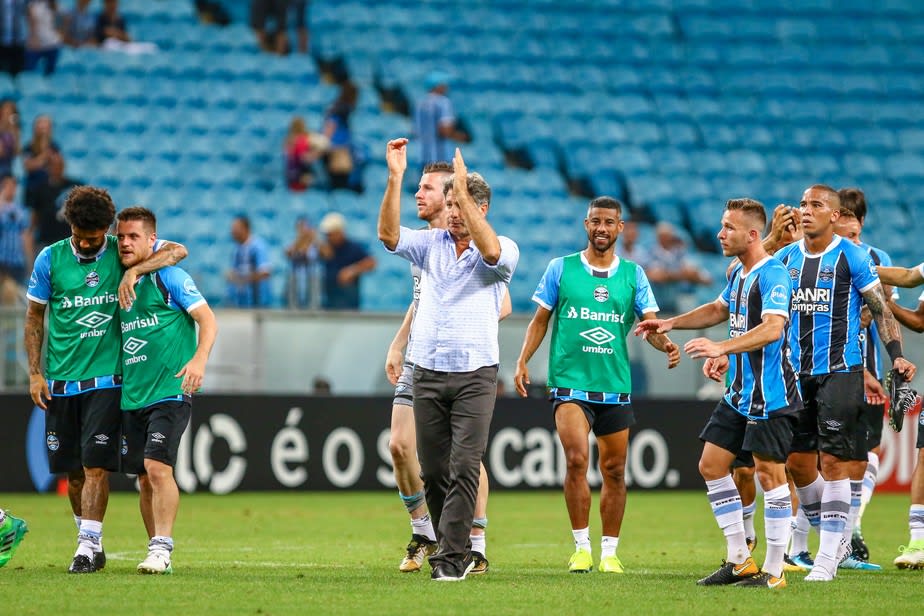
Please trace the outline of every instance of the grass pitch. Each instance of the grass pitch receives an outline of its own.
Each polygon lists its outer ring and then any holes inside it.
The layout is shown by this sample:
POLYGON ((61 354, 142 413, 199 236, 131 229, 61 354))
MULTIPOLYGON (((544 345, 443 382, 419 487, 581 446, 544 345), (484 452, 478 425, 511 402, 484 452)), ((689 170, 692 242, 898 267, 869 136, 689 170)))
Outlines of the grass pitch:
MULTIPOLYGON (((183 495, 175 535, 174 576, 141 576, 134 569, 145 555, 146 539, 137 509, 137 495, 113 494, 105 524, 104 542, 109 560, 106 570, 92 575, 67 575, 76 535, 66 499, 48 495, 0 495, 0 505, 27 520, 31 529, 13 560, 0 571, 0 614, 190 614, 524 614, 606 614, 626 611, 632 614, 715 614, 741 612, 752 614, 834 613, 879 613, 888 606, 918 609, 924 596, 924 574, 897 570, 891 564, 899 545, 907 541, 907 495, 876 495, 864 517, 864 531, 874 561, 884 565, 882 573, 844 572, 831 584, 804 583, 800 574, 787 574, 789 587, 781 592, 729 587, 701 588, 694 581, 716 569, 724 555, 724 543, 702 492, 630 493, 619 553, 627 571, 624 575, 568 574, 566 565, 573 548, 563 498, 559 492, 493 493, 489 507, 488 550, 491 572, 456 584, 432 583, 428 573, 402 574, 396 570, 411 531, 399 498, 391 493, 254 493, 223 496, 183 495)), ((599 555, 599 520, 592 517, 591 527, 595 558, 599 555)), ((761 539, 755 558, 760 565, 764 551, 761 539)))

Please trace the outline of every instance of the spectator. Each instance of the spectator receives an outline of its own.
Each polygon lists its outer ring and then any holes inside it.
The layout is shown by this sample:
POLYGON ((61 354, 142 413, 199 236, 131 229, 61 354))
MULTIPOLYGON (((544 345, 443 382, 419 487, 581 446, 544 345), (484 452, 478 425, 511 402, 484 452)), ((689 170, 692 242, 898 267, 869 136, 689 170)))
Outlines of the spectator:
POLYGON ((646 268, 650 259, 650 256, 647 250, 638 245, 639 232, 637 223, 630 220, 624 221, 624 228, 619 237, 619 242, 616 250, 618 255, 637 264, 644 269, 646 268))
POLYGON ((290 0, 295 17, 294 21, 296 26, 297 36, 298 51, 303 54, 308 53, 309 41, 309 33, 307 21, 308 0, 290 0))
POLYGON ((312 394, 318 396, 328 396, 332 395, 332 389, 330 381, 322 376, 316 376, 313 381, 312 386, 313 387, 312 394))
POLYGON ((263 51, 285 55, 288 49, 287 26, 288 11, 290 0, 251 0, 251 26, 254 31, 258 44, 263 51), (267 22, 271 17, 275 29, 271 32, 267 32, 267 22))
POLYGON ((96 36, 97 19, 90 10, 91 0, 76 0, 74 8, 62 13, 62 33, 64 41, 70 47, 94 47, 98 45, 99 41, 96 36))
POLYGON ((83 183, 82 182, 65 176, 65 165, 64 158, 59 154, 55 153, 50 156, 47 181, 41 183, 32 189, 26 192, 26 205, 32 212, 32 225, 35 232, 36 253, 46 246, 71 235, 70 225, 63 216, 63 208, 64 202, 72 188, 83 183))
POLYGON ((317 242, 317 233, 306 218, 300 217, 296 222, 296 238, 286 249, 285 253, 290 265, 290 269, 286 295, 288 308, 315 309, 320 308, 320 274, 319 270, 320 258, 317 242))
POLYGON ((323 132, 329 141, 329 149, 324 156, 323 161, 331 183, 331 188, 349 188, 351 184, 350 179, 354 169, 354 159, 352 149, 352 138, 349 125, 350 116, 356 106, 358 91, 356 85, 348 79, 341 83, 338 97, 325 112, 323 132))
POLYGON ((295 117, 292 121, 284 145, 284 152, 286 163, 286 182, 291 191, 303 191, 310 187, 314 180, 313 164, 320 156, 327 139, 320 139, 310 133, 307 129, 305 121, 302 117, 295 117))
POLYGON ((376 265, 375 259, 369 254, 364 246, 347 238, 345 233, 346 221, 341 214, 334 212, 326 215, 321 221, 319 228, 326 237, 326 242, 319 247, 321 258, 325 261, 324 282, 324 296, 323 308, 331 310, 358 310, 360 306, 360 289, 359 280, 361 275, 374 269, 376 265))
POLYGON ((26 188, 27 194, 36 187, 48 181, 48 169, 52 156, 61 154, 59 146, 53 139, 53 125, 50 116, 40 115, 33 121, 33 130, 31 142, 26 146, 24 152, 23 165, 27 173, 26 182, 26 188))
POLYGON ((47 76, 53 74, 56 66, 62 40, 61 36, 56 26, 57 16, 57 0, 31 0, 28 5, 28 20, 29 32, 26 46, 25 59, 25 69, 31 71, 37 70, 40 61, 43 65, 43 74, 47 76))
POLYGON ((662 222, 656 226, 656 237, 657 243, 653 250, 646 271, 660 306, 665 312, 677 312, 679 308, 678 302, 679 296, 691 294, 694 286, 711 284, 711 277, 695 265, 689 257, 685 243, 670 223, 662 222))
POLYGON ((232 268, 228 273, 230 305, 241 308, 268 307, 271 303, 270 284, 271 268, 267 246, 263 239, 252 234, 249 218, 242 215, 234 218, 231 229, 231 236, 237 244, 232 256, 232 268))
POLYGON ((434 71, 429 74, 425 83, 428 93, 418 104, 415 111, 415 133, 419 143, 421 157, 419 162, 421 167, 431 162, 450 161, 453 157, 453 142, 465 142, 469 140, 468 135, 457 127, 457 120, 451 101, 447 96, 448 90, 449 75, 441 71, 434 71))
POLYGON ((118 0, 104 0, 103 9, 97 17, 96 22, 95 38, 102 44, 107 44, 110 40, 119 43, 128 43, 132 40, 127 31, 126 21, 119 11, 118 0))
POLYGON ((0 176, 12 173, 13 162, 20 152, 21 145, 19 119, 16 103, 11 99, 7 99, 0 102, 0 176))
POLYGON ((25 62, 25 47, 27 36, 27 29, 26 14, 27 0, 1 0, 0 5, 0 72, 6 72, 15 77, 23 70, 25 62))
POLYGON ((24 207, 16 201, 17 181, 13 175, 8 174, 0 178, 0 286, 4 291, 3 296, 8 295, 8 289, 15 285, 24 284, 26 272, 31 271, 34 254, 33 240, 29 220, 29 216, 24 207))

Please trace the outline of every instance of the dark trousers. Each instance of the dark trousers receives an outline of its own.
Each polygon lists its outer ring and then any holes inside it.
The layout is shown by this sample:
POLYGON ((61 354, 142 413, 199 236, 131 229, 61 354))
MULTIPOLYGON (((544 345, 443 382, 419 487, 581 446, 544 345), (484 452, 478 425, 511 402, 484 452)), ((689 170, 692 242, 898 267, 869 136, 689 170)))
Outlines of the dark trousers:
POLYGON ((25 47, 21 45, 0 45, 0 72, 5 72, 14 77, 23 71, 25 62, 25 47))
POLYGON ((414 412, 417 435, 417 448, 422 470, 427 504, 436 532, 439 549, 429 560, 432 567, 442 563, 462 572, 464 560, 471 550, 470 536, 479 481, 480 464, 486 448, 496 395, 497 365, 483 367, 471 372, 450 373, 433 371, 418 367, 414 371, 414 412))

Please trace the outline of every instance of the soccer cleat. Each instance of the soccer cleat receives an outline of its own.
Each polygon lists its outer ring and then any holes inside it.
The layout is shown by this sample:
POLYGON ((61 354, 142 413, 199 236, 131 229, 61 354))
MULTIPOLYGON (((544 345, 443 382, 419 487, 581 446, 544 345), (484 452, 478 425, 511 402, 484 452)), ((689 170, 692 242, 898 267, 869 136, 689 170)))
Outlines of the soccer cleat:
POLYGON ((888 371, 885 381, 885 389, 889 393, 888 420, 890 427, 896 432, 900 432, 903 426, 904 416, 912 411, 914 407, 918 402, 919 396, 901 373, 893 369, 888 371))
POLYGON ((834 573, 830 572, 822 564, 815 564, 810 572, 804 579, 806 581, 815 581, 826 582, 833 581, 834 577, 834 573))
POLYGON ((579 548, 571 557, 569 560, 569 572, 574 573, 587 573, 593 570, 593 560, 590 552, 579 548))
POLYGON ((757 574, 739 581, 734 584, 735 586, 748 587, 760 587, 772 589, 784 589, 787 585, 784 575, 777 577, 767 572, 762 571, 757 574))
POLYGON ((894 559, 893 564, 900 569, 924 569, 924 540, 912 541, 907 547, 902 545, 899 549, 900 555, 894 559))
POLYGON ((859 526, 853 530, 851 541, 851 546, 852 552, 855 558, 862 561, 867 562, 869 561, 869 550, 866 544, 859 526))
POLYGON ((757 536, 753 537, 746 537, 746 544, 748 548, 749 553, 753 553, 754 549, 756 548, 757 542, 757 536))
POLYGON ((99 551, 94 553, 93 561, 95 567, 97 571, 103 569, 106 565, 107 560, 106 558, 105 551, 101 548, 99 551))
POLYGON ((810 570, 809 568, 796 563, 788 554, 784 554, 783 569, 784 572, 801 572, 806 573, 810 570))
POLYGON ((453 573, 446 563, 440 563, 434 567, 431 573, 431 580, 442 582, 456 582, 463 581, 466 577, 473 569, 475 565, 474 556, 470 553, 462 563, 463 567, 461 574, 453 573))
POLYGON ((853 554, 849 554, 838 563, 838 569, 869 571, 881 571, 882 567, 879 565, 866 562, 857 558, 853 554))
POLYGON ((472 575, 477 575, 486 573, 489 568, 489 563, 485 556, 479 552, 475 551, 471 552, 474 565, 469 573, 472 575))
POLYGON ((93 561, 88 557, 79 553, 74 558, 68 570, 69 573, 81 574, 86 573, 93 573, 97 571, 93 561))
POLYGON ((399 566, 400 572, 415 572, 421 569, 424 559, 437 551, 437 543, 421 535, 413 534, 411 540, 407 546, 406 550, 406 554, 399 566))
POLYGON ((790 559, 794 565, 801 567, 805 571, 810 571, 814 566, 814 561, 809 552, 805 551, 790 557, 790 559))
POLYGON ((759 574, 760 571, 752 557, 748 557, 742 564, 731 563, 723 560, 722 566, 710 575, 697 581, 697 585, 723 585, 734 584, 742 580, 759 574))
POLYGON ((612 555, 601 559, 598 568, 600 572, 609 573, 624 573, 624 569, 622 564, 618 557, 614 554, 612 555))
POLYGON ((26 522, 7 513, 6 512, 5 520, 0 530, 0 567, 4 566, 10 561, 22 540, 28 529, 26 522))
POLYGON ((138 572, 144 574, 172 574, 173 571, 169 552, 162 550, 151 550, 145 559, 137 567, 138 572))

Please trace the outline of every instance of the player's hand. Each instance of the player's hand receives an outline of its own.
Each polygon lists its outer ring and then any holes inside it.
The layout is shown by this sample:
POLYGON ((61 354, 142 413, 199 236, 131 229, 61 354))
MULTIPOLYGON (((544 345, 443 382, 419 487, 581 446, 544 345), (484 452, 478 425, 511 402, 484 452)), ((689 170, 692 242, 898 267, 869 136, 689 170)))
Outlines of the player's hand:
POLYGON ((861 307, 860 320, 861 327, 865 329, 869 326, 873 319, 872 314, 868 306, 865 305, 861 307))
POLYGON ((118 288, 118 293, 119 303, 122 308, 127 311, 131 310, 133 304, 136 298, 134 289, 137 282, 137 274, 133 268, 129 268, 124 273, 118 288))
POLYGON ((703 366, 703 374, 708 378, 717 382, 723 382, 724 376, 727 372, 729 368, 729 361, 728 356, 724 355, 716 358, 707 358, 703 366))
POLYGON ((668 364, 668 369, 674 369, 680 362, 681 357, 680 354, 680 349, 678 345, 668 339, 666 343, 664 351, 667 356, 668 364))
POLYGON ((50 400, 51 397, 46 380, 42 374, 30 374, 30 395, 35 405, 42 409, 47 411, 47 406, 45 400, 50 400))
POLYGON ((174 377, 183 377, 181 388, 185 395, 192 395, 200 389, 205 373, 205 361, 192 357, 174 377))
POLYGON ((467 170, 460 148, 456 148, 453 160, 453 165, 454 173, 453 177, 454 181, 453 190, 454 194, 459 195, 457 194, 467 193, 468 189, 467 184, 467 170))
POLYGON ((916 373, 916 366, 904 358, 898 358, 893 363, 893 368, 902 374, 907 381, 911 381, 914 377, 916 373))
POLYGON ((515 389, 520 396, 524 398, 528 396, 527 388, 530 383, 530 379, 528 369, 524 362, 518 361, 514 377, 513 377, 515 389))
POLYGON ((701 358, 716 358, 724 354, 718 344, 705 338, 696 338, 686 343, 684 347, 685 352, 692 358, 696 359, 701 358))
POLYGON ((386 150, 386 160, 389 173, 393 175, 403 175, 407 167, 407 148, 408 138, 398 138, 388 142, 386 150))
POLYGON ((403 369, 403 354, 401 351, 389 348, 386 357, 385 367, 386 377, 392 385, 396 385, 403 369))
POLYGON ((867 403, 871 405, 882 405, 886 403, 888 396, 883 386, 869 371, 864 369, 864 392, 867 403))
POLYGON ((665 334, 672 330, 673 324, 670 320, 658 319, 649 319, 638 322, 639 323, 634 331, 635 336, 640 336, 644 339, 647 339, 648 335, 652 333, 665 334))

